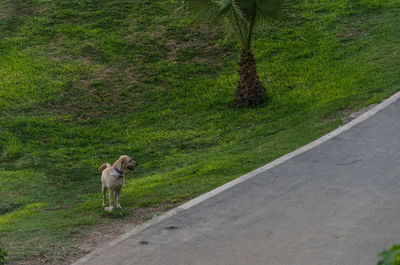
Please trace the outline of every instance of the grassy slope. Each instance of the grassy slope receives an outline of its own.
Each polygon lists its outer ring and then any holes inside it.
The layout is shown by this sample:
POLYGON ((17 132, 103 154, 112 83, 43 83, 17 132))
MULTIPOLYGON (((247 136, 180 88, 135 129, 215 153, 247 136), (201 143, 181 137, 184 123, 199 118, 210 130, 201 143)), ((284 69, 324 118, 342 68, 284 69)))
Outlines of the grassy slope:
POLYGON ((123 216, 136 208, 167 204, 172 205, 190 199, 303 145, 337 127, 342 117, 354 110, 387 97, 400 89, 400 30, 400 0, 314 0, 302 1, 298 18, 273 30, 257 32, 254 46, 261 78, 268 89, 269 103, 252 109, 232 109, 238 58, 234 42, 220 43, 221 31, 204 26, 193 28, 189 19, 171 13, 178 6, 179 0, 150 1, 146 0, 0 0, 0 241, 8 250, 11 260, 23 259, 40 253, 52 256, 72 251, 73 240, 91 225, 113 221, 114 215, 106 215, 102 209, 98 166, 104 162, 112 162, 121 154, 129 154, 141 164, 138 170, 129 176, 122 196, 123 216))

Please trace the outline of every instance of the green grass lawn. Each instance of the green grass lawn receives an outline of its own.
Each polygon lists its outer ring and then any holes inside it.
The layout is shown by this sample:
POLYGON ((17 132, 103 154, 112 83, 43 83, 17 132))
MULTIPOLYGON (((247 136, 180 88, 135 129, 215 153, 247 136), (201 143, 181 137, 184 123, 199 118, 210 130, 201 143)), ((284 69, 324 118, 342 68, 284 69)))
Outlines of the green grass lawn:
POLYGON ((173 11, 179 6, 180 0, 0 0, 0 243, 8 252, 11 262, 46 254, 54 264, 60 255, 79 251, 73 245, 93 225, 113 222, 118 215, 105 213, 102 206, 100 175, 96 169, 104 162, 112 163, 122 154, 129 155, 140 164, 136 172, 128 174, 121 201, 123 207, 122 218, 139 208, 179 204, 214 188, 299 147, 338 127, 343 117, 371 103, 376 103, 400 90, 400 0, 306 0, 298 5, 297 17, 272 29, 256 30, 254 48, 260 77, 267 89, 268 102, 255 108, 235 109, 233 97, 237 81, 238 45, 232 40, 223 43, 223 29, 202 25, 192 25, 191 19, 173 11))

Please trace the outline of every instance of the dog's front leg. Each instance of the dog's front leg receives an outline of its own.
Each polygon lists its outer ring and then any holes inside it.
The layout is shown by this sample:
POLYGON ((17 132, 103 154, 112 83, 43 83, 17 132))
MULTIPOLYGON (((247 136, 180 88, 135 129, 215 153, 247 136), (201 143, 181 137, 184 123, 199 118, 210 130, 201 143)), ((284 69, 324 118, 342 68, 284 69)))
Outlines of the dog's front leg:
POLYGON ((120 208, 121 208, 120 201, 121 190, 117 190, 116 193, 116 205, 117 209, 120 208))

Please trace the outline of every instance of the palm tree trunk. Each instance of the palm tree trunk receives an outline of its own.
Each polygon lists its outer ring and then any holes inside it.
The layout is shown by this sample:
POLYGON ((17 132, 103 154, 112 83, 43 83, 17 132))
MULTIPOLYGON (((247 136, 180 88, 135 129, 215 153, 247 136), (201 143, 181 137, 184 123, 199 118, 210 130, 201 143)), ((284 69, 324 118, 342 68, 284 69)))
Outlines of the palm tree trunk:
POLYGON ((259 104, 263 102, 265 98, 265 88, 259 79, 256 69, 256 62, 252 52, 249 49, 248 51, 242 50, 241 57, 239 63, 239 72, 240 78, 236 92, 235 99, 238 104, 243 106, 247 106, 259 104))

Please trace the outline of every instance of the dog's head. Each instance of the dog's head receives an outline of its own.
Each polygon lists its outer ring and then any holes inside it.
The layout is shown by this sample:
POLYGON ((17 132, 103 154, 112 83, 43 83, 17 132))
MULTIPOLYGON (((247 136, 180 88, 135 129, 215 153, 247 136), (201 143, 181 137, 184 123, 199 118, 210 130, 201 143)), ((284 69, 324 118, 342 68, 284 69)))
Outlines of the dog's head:
POLYGON ((123 171, 127 169, 131 170, 135 170, 135 169, 138 165, 138 163, 137 162, 132 160, 129 156, 125 155, 122 155, 118 160, 119 163, 121 163, 121 170, 123 171))

